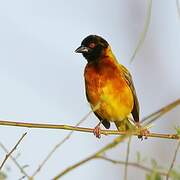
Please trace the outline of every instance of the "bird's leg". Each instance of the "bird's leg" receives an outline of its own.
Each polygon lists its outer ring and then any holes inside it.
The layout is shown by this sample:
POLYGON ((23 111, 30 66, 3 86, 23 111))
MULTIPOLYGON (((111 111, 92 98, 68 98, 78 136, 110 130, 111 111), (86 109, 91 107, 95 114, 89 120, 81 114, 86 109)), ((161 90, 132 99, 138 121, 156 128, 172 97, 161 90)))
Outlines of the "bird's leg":
POLYGON ((101 137, 101 131, 100 126, 103 120, 101 120, 94 128, 93 132, 96 137, 99 138, 101 137))
POLYGON ((147 139, 147 135, 151 132, 146 128, 143 128, 140 123, 141 122, 137 122, 136 125, 136 126, 140 133, 140 135, 138 135, 138 139, 139 137, 142 141, 143 140, 143 136, 144 136, 146 140, 147 139))

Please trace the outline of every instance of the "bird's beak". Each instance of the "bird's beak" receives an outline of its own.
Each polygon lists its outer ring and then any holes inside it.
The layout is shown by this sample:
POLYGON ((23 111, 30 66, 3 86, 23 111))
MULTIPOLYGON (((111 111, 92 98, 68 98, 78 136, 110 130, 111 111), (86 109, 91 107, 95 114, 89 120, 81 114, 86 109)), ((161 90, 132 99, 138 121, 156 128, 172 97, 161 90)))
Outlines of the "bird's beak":
POLYGON ((89 52, 90 49, 89 48, 84 46, 82 46, 78 47, 75 51, 77 53, 85 53, 89 52))

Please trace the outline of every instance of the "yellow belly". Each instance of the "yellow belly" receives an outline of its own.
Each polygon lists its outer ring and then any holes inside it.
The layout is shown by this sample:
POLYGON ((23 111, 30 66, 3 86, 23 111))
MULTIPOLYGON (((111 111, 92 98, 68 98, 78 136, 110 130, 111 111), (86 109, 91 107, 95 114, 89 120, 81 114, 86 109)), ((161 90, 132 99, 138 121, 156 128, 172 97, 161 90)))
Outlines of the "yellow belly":
POLYGON ((93 107, 98 103, 99 103, 99 107, 96 111, 97 114, 104 119, 111 121, 120 121, 124 119, 131 113, 133 106, 133 98, 132 93, 129 87, 127 86, 122 87, 124 88, 118 89, 110 82, 96 92, 94 98, 92 98, 96 101, 92 101, 91 106, 92 107, 93 107), (97 96, 98 98, 99 96, 99 102, 98 100, 97 96))

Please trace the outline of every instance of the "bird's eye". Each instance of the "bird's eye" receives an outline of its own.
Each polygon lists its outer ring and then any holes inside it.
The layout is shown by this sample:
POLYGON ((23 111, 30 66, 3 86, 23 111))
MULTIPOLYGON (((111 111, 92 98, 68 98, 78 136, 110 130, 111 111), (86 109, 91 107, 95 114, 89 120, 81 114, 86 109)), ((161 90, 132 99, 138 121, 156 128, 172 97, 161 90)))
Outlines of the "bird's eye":
POLYGON ((91 48, 93 48, 97 45, 94 43, 90 43, 89 46, 91 48))

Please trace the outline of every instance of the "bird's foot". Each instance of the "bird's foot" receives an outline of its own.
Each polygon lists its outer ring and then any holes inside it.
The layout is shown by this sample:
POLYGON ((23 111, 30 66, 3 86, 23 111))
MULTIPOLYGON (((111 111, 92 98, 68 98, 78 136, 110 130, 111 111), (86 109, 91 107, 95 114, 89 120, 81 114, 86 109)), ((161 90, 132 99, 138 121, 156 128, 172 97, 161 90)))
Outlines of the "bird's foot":
POLYGON ((101 137, 101 133, 100 124, 99 124, 96 126, 95 127, 93 131, 93 132, 96 137, 96 138, 100 138, 101 137))
POLYGON ((146 139, 147 139, 148 134, 150 134, 150 131, 148 129, 141 126, 140 123, 136 123, 136 128, 137 126, 138 132, 141 134, 137 136, 139 137, 138 138, 142 140, 143 140, 143 136, 145 140, 146 139))

